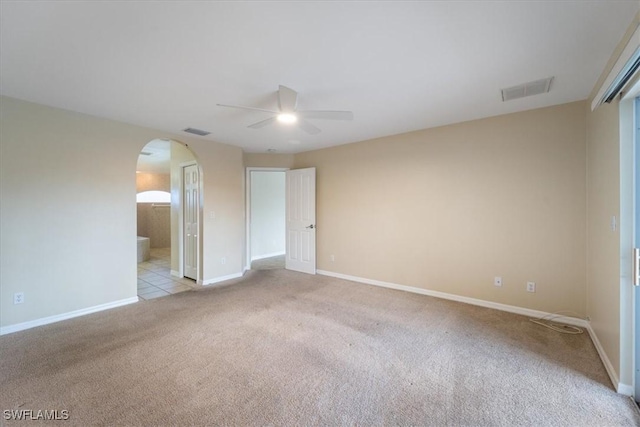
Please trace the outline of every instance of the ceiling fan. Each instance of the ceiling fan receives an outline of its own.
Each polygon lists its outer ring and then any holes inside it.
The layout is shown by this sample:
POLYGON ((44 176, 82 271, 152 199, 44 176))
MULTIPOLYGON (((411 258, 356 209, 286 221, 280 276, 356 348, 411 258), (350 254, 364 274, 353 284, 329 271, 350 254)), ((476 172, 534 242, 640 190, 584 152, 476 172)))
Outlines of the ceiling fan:
POLYGON ((285 86, 280 85, 278 92, 278 111, 245 106, 221 104, 217 106, 265 112, 273 114, 273 116, 269 118, 247 126, 253 129, 258 129, 271 124, 277 121, 286 124, 297 124, 298 127, 309 134, 316 134, 322 131, 319 128, 304 119, 353 120, 353 112, 349 111, 315 110, 301 111, 296 109, 298 97, 298 93, 292 89, 285 86))

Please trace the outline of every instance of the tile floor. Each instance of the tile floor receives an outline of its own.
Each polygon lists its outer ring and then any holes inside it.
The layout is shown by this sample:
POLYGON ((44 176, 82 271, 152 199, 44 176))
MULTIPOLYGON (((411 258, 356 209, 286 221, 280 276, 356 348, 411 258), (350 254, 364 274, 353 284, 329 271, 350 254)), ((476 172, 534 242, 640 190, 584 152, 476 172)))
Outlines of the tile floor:
POLYGON ((150 261, 138 263, 138 271, 137 292, 140 299, 148 300, 190 290, 195 285, 195 281, 185 278, 178 278, 170 275, 170 248, 150 248, 150 261))

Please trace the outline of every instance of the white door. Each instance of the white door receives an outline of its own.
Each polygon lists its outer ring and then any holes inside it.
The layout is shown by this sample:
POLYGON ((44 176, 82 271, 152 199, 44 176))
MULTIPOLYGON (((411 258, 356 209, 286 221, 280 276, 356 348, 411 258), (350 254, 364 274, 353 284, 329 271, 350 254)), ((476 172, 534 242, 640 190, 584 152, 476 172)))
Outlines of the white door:
POLYGON ((286 171, 286 269, 312 274, 316 274, 316 232, 315 191, 315 168, 293 170, 286 171))
POLYGON ((183 246, 183 276, 197 281, 198 261, 198 231, 199 195, 199 177, 197 164, 183 167, 183 235, 184 239, 183 246))

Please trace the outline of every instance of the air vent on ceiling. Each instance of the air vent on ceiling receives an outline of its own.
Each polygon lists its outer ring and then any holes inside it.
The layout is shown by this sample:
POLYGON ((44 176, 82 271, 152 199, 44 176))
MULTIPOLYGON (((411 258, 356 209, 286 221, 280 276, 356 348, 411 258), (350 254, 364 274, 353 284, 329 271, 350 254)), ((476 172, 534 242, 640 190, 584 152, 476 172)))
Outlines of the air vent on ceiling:
POLYGON ((153 154, 154 153, 149 152, 145 152, 143 151, 139 153, 141 154, 139 155, 148 156, 149 156, 153 154))
POLYGON ((194 128, 187 128, 182 131, 189 133, 201 136, 205 136, 210 134, 210 132, 194 128))
POLYGON ((548 78, 526 83, 520 85, 502 89, 502 97, 503 101, 506 101, 529 96, 541 94, 549 92, 553 76, 548 78))

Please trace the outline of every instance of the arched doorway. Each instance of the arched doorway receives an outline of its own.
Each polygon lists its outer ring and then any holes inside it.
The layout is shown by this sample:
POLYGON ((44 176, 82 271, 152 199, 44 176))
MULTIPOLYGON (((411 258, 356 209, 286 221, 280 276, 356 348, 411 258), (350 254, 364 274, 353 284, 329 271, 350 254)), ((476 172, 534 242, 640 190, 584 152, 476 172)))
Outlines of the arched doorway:
POLYGON ((138 158, 136 174, 137 204, 138 276, 138 298, 145 300, 152 299, 190 290, 194 288, 199 278, 200 254, 199 247, 201 175, 194 155, 188 147, 178 142, 166 139, 154 139, 144 146, 138 158))

